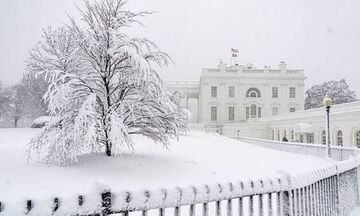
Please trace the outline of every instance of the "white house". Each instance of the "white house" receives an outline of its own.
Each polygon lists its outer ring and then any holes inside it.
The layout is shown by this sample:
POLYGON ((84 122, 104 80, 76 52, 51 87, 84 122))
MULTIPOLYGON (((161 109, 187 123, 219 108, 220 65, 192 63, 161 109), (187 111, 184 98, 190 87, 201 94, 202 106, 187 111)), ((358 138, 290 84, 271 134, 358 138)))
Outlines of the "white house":
MULTIPOLYGON (((217 68, 203 69, 198 82, 167 82, 167 88, 172 91, 181 90, 183 98, 183 103, 192 113, 192 128, 215 132, 234 137, 239 133, 243 136, 280 140, 285 137, 289 140, 301 142, 310 142, 323 143, 323 134, 325 122, 325 109, 304 110, 304 82, 306 78, 302 69, 288 69, 286 63, 282 62, 276 70, 266 66, 262 69, 258 69, 251 65, 237 65, 228 67, 224 64, 220 63, 217 68)), ((353 103, 349 105, 338 105, 333 107, 331 114, 332 143, 347 145, 360 145, 360 131, 360 103, 353 103), (342 142, 339 137, 342 132, 342 142)))

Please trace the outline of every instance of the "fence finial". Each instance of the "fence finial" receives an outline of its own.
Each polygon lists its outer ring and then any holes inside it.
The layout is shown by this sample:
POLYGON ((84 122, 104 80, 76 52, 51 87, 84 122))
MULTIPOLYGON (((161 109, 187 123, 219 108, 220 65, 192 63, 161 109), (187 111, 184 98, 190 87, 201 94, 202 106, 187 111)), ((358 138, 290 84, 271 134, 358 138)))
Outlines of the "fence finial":
POLYGON ((53 208, 53 212, 57 211, 59 207, 59 198, 55 197, 54 199, 53 208))
POLYGON ((285 171, 281 170, 280 170, 276 172, 276 176, 280 181, 280 186, 282 190, 289 190, 291 187, 291 178, 290 174, 285 171))
POLYGON ((109 215, 111 212, 111 186, 106 181, 98 179, 99 180, 94 181, 93 188, 93 190, 97 193, 101 195, 101 204, 102 214, 100 215, 109 215))
POLYGON ((102 215, 107 215, 111 214, 111 191, 109 190, 105 190, 101 195, 102 201, 101 205, 102 209, 102 215))
POLYGON ((27 212, 28 213, 31 211, 32 207, 32 201, 31 200, 27 200, 26 202, 26 206, 27 212))

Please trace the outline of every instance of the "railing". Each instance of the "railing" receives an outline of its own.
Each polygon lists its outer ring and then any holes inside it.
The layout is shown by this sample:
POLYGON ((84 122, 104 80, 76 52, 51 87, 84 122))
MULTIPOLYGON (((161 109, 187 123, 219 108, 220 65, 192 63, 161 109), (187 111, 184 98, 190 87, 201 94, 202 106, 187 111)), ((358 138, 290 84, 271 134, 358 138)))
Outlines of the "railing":
MULTIPOLYGON (((285 142, 276 141, 261 139, 245 137, 233 138, 238 139, 247 143, 250 143, 262 147, 269 148, 282 151, 290 152, 299 154, 310 155, 320 157, 324 157, 326 153, 326 145, 301 143, 285 142)), ((356 155, 359 151, 355 148, 349 147, 343 147, 335 146, 331 145, 331 158, 335 160, 341 161, 346 160, 356 155)))
POLYGON ((28 200, 15 203, 6 203, 0 202, 0 215, 103 215, 120 214, 124 216, 133 215, 149 216, 154 215, 160 216, 171 215, 178 216, 186 215, 193 216, 198 215, 207 216, 211 215, 242 216, 252 216, 256 215, 263 216, 346 216, 359 204, 359 183, 358 173, 360 162, 360 156, 335 163, 327 167, 298 176, 292 176, 280 170, 273 178, 255 179, 211 185, 192 186, 180 188, 133 191, 112 191, 110 187, 102 182, 97 183, 99 192, 95 193, 62 198, 57 197, 46 200, 28 200))

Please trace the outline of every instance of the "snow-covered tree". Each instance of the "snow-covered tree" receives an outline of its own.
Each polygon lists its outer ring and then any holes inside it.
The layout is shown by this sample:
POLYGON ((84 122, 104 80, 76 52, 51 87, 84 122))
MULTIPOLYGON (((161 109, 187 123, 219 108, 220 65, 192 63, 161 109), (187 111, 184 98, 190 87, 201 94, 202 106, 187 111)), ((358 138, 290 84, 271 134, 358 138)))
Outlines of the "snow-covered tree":
POLYGON ((350 89, 345 79, 341 79, 338 81, 334 80, 325 82, 320 85, 314 85, 309 89, 305 92, 306 97, 305 100, 305 109, 315 108, 323 106, 322 101, 326 94, 328 93, 328 96, 332 98, 334 104, 339 104, 353 102, 353 101, 357 101, 358 99, 354 91, 350 90, 350 89))
POLYGON ((18 127, 18 123, 21 118, 26 117, 34 118, 45 115, 47 107, 42 98, 47 89, 48 84, 45 82, 44 78, 40 76, 36 78, 34 73, 25 73, 21 81, 15 85, 2 88, 0 88, 0 119, 1 119, 7 122, 12 122, 13 127, 18 127))
POLYGON ((9 118, 10 113, 12 93, 10 88, 5 88, 7 87, 0 86, 0 119, 4 120, 5 119, 9 118))
POLYGON ((18 127, 18 123, 19 119, 23 116, 24 111, 24 107, 21 106, 23 105, 21 102, 18 91, 18 85, 13 85, 15 86, 9 86, 4 88, 0 90, 0 119, 2 119, 9 122, 12 122, 14 128, 18 127))
POLYGON ((47 109, 47 105, 43 97, 47 90, 49 85, 49 83, 45 81, 44 75, 38 75, 34 72, 30 71, 23 75, 23 77, 20 81, 16 86, 18 98, 20 103, 23 110, 23 115, 35 118, 46 115, 47 109))
POLYGON ((51 83, 47 92, 44 96, 49 106, 48 112, 53 118, 43 129, 41 133, 31 141, 28 153, 29 157, 36 155, 41 157, 45 162, 63 164, 68 160, 75 161, 79 155, 87 153, 101 152, 105 151, 106 155, 120 155, 125 147, 133 149, 132 134, 142 134, 167 147, 171 138, 177 137, 188 130, 189 116, 186 110, 180 104, 178 95, 165 91, 162 81, 155 69, 167 65, 171 60, 167 54, 163 52, 151 41, 145 38, 131 37, 125 34, 125 29, 139 22, 139 18, 150 13, 144 12, 135 13, 122 9, 126 1, 120 0, 102 0, 91 3, 86 0, 84 9, 80 11, 82 24, 73 19, 68 26, 57 29, 48 28, 44 33, 44 38, 32 52, 28 61, 29 70, 34 71, 45 76, 51 83))

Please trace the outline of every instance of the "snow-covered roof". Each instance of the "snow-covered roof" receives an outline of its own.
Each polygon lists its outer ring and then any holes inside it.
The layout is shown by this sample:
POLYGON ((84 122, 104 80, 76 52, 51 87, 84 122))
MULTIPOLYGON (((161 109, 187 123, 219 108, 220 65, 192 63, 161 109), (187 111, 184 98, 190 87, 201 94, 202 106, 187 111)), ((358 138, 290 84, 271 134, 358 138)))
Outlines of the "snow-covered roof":
MULTIPOLYGON (((280 121, 292 119, 307 118, 312 118, 317 116, 321 116, 325 117, 326 114, 324 106, 319 108, 314 108, 306 110, 301 110, 294 112, 286 113, 273 116, 267 118, 263 118, 262 121, 265 122, 271 121, 272 122, 276 121, 280 121)), ((332 106, 330 111, 332 116, 337 115, 341 115, 345 113, 360 112, 360 101, 359 101, 354 102, 341 104, 337 104, 332 106)))
POLYGON ((296 125, 295 123, 294 132, 297 133, 314 133, 314 130, 313 126, 307 123, 297 123, 296 125))

